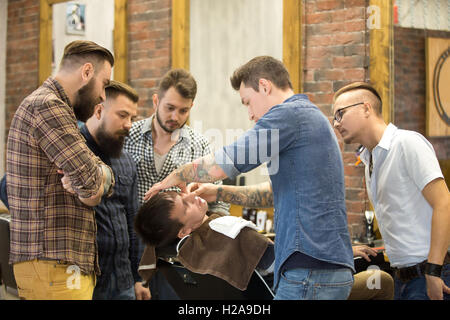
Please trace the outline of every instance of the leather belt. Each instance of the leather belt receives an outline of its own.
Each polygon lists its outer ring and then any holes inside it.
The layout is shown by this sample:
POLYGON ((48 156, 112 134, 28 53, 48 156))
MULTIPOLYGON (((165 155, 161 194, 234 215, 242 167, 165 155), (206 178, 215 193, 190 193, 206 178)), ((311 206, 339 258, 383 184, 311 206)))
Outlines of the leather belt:
POLYGON ((395 276, 403 282, 405 283, 423 275, 424 265, 425 267, 426 260, 424 260, 424 261, 418 264, 412 266, 401 268, 394 268, 394 272, 395 276))
MULTIPOLYGON (((423 275, 424 268, 425 266, 426 260, 424 260, 424 261, 415 265, 407 267, 401 268, 393 268, 394 272, 394 275, 403 282, 405 283, 423 275)), ((450 255, 448 251, 447 253, 444 260, 444 265, 449 264, 450 262, 450 255)))

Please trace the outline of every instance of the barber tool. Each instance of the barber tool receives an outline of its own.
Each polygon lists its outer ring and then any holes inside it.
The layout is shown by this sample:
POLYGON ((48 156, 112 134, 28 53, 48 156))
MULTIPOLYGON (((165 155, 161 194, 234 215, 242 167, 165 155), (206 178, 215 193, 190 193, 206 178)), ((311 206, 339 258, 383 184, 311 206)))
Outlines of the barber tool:
POLYGON ((370 211, 366 210, 365 212, 365 216, 367 224, 367 240, 369 244, 369 246, 372 246, 374 240, 373 227, 374 211, 370 211))

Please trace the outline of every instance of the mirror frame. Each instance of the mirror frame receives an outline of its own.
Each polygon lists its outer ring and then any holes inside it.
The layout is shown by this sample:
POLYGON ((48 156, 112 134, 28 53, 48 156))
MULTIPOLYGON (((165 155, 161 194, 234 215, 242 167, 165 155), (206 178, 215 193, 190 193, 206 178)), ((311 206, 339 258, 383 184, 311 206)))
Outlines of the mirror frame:
MULTIPOLYGON (((40 0, 40 22, 39 45, 39 82, 40 86, 51 74, 52 68, 52 37, 53 15, 52 5, 59 3, 69 2, 71 0, 40 0)), ((114 79, 126 83, 128 79, 127 74, 127 16, 127 0, 114 0, 115 11, 114 18, 114 34, 113 38, 114 54, 115 61, 114 66, 114 79)))
POLYGON ((370 61, 369 66, 370 82, 377 90, 380 95, 383 102, 382 115, 386 123, 394 122, 394 34, 393 11, 393 0, 370 0, 370 6, 379 8, 380 27, 376 28, 370 29, 370 61))
MULTIPOLYGON (((302 20, 302 2, 297 0, 283 0, 283 61, 290 74, 291 81, 295 92, 302 92, 302 76, 303 72, 302 65, 302 40, 301 36, 303 31, 302 20)), ((183 68, 189 70, 190 32, 190 0, 172 0, 172 49, 171 47, 172 68, 183 68)))

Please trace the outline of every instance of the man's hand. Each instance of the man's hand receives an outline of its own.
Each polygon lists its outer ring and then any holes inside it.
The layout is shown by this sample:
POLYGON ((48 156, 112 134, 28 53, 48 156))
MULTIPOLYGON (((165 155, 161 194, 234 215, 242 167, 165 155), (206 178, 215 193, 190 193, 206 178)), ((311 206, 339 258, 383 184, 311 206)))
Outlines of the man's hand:
POLYGON ((182 181, 176 173, 176 171, 173 171, 172 173, 168 175, 165 179, 160 182, 156 183, 145 193, 144 197, 144 201, 146 201, 156 194, 160 191, 167 189, 174 186, 178 186, 181 190, 181 192, 185 193, 187 192, 186 187, 186 182, 182 181))
POLYGON ((61 182, 64 189, 70 193, 75 194, 75 192, 72 187, 72 185, 70 179, 68 175, 64 173, 64 171, 60 169, 57 170, 58 173, 63 175, 62 179, 61 177, 61 182))
POLYGON ((190 163, 184 164, 170 174, 162 181, 153 185, 146 193, 143 200, 146 201, 158 192, 168 188, 176 186, 180 188, 182 192, 187 193, 186 184, 193 182, 201 182, 205 183, 209 182, 213 182, 227 178, 227 176, 220 166, 215 163, 214 153, 197 159, 190 163))
POLYGON ((151 294, 150 289, 143 286, 142 283, 143 282, 136 282, 135 285, 135 290, 136 300, 150 300, 151 298, 151 294))
POLYGON ((425 275, 427 287, 427 293, 428 297, 432 300, 443 300, 443 292, 450 294, 450 288, 446 286, 444 282, 441 278, 434 276, 429 275, 425 275))
MULTIPOLYGON (((96 195, 95 193, 95 195, 89 198, 83 198, 78 195, 78 199, 84 204, 88 206, 93 207, 97 205, 101 202, 101 197, 103 193, 103 181, 96 195)), ((69 177, 63 170, 59 169, 56 171, 64 176, 61 178, 61 182, 64 189, 68 192, 72 194, 76 194, 76 193, 73 189, 72 184, 69 177)))
POLYGON ((219 186, 215 184, 209 183, 190 183, 187 187, 187 192, 189 193, 193 193, 197 196, 201 197, 202 198, 208 202, 216 202, 217 200, 217 193, 219 186))
POLYGON ((367 246, 363 245, 359 246, 353 246, 352 248, 354 257, 362 257, 366 260, 370 262, 371 260, 369 256, 370 255, 376 257, 377 255, 377 251, 367 246))

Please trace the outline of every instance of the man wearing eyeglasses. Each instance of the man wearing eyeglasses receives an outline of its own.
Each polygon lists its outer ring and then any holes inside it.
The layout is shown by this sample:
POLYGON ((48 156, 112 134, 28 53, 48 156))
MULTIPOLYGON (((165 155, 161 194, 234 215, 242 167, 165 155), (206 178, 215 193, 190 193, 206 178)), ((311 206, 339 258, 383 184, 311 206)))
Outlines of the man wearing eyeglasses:
POLYGON ((345 143, 360 143, 366 148, 361 154, 361 160, 366 166, 365 175, 368 194, 374 208, 389 260, 395 271, 395 299, 450 299, 450 260, 448 251, 450 242, 450 208, 449 193, 432 146, 420 133, 399 129, 391 123, 386 125, 382 117, 382 101, 376 90, 365 82, 357 82, 346 86, 337 91, 334 96, 334 126, 341 135, 345 143))

